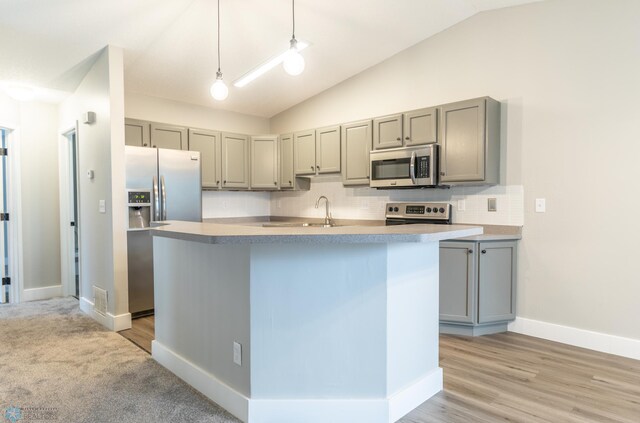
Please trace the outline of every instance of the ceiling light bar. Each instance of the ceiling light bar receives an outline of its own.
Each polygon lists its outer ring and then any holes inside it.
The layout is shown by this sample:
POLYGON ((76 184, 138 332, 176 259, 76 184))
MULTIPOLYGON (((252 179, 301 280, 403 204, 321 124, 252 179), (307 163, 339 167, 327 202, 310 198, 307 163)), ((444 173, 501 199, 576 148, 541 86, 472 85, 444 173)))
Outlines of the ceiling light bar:
MULTIPOLYGON (((253 70, 251 70, 233 83, 235 87, 241 88, 247 85, 251 82, 283 62, 290 53, 290 49, 285 50, 285 51, 270 59, 253 70)), ((309 43, 298 40, 297 43, 297 51, 300 52, 309 46, 309 43)))

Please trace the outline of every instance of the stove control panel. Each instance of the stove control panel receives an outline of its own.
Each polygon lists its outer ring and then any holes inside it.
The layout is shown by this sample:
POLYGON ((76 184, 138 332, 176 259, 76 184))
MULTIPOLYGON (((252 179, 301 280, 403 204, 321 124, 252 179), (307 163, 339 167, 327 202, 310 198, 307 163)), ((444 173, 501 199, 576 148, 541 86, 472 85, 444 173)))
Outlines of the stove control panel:
POLYGON ((452 212, 452 206, 448 203, 388 203, 386 206, 386 219, 413 219, 436 220, 450 220, 452 212))

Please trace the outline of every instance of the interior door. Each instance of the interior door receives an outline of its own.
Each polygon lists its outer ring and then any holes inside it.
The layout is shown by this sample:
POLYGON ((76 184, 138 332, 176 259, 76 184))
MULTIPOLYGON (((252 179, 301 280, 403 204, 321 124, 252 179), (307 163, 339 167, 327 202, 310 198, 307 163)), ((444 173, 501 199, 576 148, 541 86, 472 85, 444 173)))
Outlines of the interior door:
POLYGON ((69 255, 70 259, 69 263, 71 276, 73 279, 73 295, 78 299, 80 295, 79 242, 78 188, 77 169, 77 138, 76 131, 74 130, 65 134, 69 142, 68 149, 68 178, 69 184, 68 188, 69 194, 69 200, 70 220, 69 225, 71 242, 69 243, 71 251, 69 255))

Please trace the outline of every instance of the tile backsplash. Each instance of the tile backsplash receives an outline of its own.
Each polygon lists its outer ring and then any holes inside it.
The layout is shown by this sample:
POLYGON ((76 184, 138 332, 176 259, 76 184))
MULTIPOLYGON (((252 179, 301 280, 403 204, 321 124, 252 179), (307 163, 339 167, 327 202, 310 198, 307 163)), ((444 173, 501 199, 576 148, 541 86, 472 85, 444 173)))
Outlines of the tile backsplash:
POLYGON ((478 187, 457 187, 446 189, 377 190, 366 187, 347 188, 343 186, 339 176, 313 178, 310 191, 294 192, 275 192, 271 194, 270 214, 274 216, 294 216, 319 218, 325 216, 324 203, 319 209, 315 209, 315 204, 318 197, 323 195, 329 198, 331 205, 331 213, 334 218, 384 220, 386 202, 434 201, 449 202, 453 205, 453 223, 464 223, 510 225, 523 225, 524 217, 524 191, 521 185, 478 187), (496 198, 497 211, 489 213, 487 203, 489 198, 496 198), (464 211, 459 208, 459 199, 464 203, 464 211))

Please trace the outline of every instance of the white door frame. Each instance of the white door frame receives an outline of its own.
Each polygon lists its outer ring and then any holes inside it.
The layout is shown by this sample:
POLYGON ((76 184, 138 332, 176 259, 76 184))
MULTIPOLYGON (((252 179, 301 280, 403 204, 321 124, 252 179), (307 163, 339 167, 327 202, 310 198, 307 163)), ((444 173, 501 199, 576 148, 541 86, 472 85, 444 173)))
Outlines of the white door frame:
POLYGON ((23 283, 21 275, 23 274, 22 240, 22 227, 20 223, 22 214, 21 204, 20 155, 20 130, 13 125, 0 123, 0 127, 8 131, 7 142, 8 155, 7 162, 7 175, 8 181, 7 204, 7 211, 10 215, 8 226, 9 235, 8 237, 9 277, 11 278, 10 299, 10 303, 20 303, 23 293, 23 283))
MULTIPOLYGON (((79 144, 78 139, 77 120, 75 126, 62 131, 59 143, 59 182, 60 222, 61 264, 61 272, 63 291, 63 296, 75 295, 75 268, 74 235, 72 230, 70 230, 70 223, 72 219, 73 213, 71 202, 70 181, 69 169, 70 165, 70 142, 68 136, 70 133, 75 131, 76 156, 76 170, 78 170, 77 163, 79 144)), ((82 297, 82 273, 81 260, 78 264, 79 279, 80 277, 79 297, 82 297)), ((78 250, 81 251, 80 244, 80 216, 76 216, 76 225, 78 233, 78 250)), ((76 193, 78 205, 80 193, 78 189, 76 193)), ((76 173, 76 186, 79 186, 78 182, 79 175, 76 173)))

